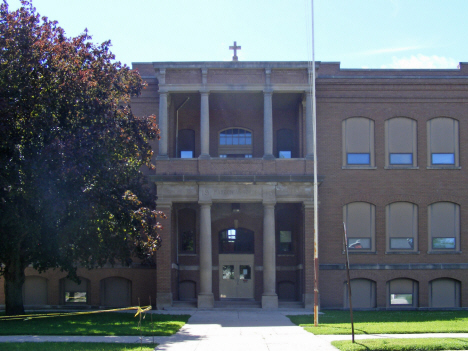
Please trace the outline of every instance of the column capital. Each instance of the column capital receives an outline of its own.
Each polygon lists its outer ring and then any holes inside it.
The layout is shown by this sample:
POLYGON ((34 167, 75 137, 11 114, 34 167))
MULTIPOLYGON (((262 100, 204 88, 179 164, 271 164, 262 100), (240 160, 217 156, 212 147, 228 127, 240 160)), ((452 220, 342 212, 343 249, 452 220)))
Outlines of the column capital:
POLYGON ((200 89, 199 92, 201 95, 208 95, 210 94, 210 90, 206 89, 200 89))
POLYGON ((203 207, 209 206, 210 208, 212 205, 212 201, 209 201, 205 200, 203 201, 199 201, 198 204, 203 207))
POLYGON ((273 88, 269 87, 266 87, 263 91, 264 95, 272 95, 273 93, 273 88))
POLYGON ((165 208, 169 208, 171 209, 173 205, 173 202, 171 200, 167 200, 161 201, 156 200, 156 207, 158 208, 162 207, 165 208))
POLYGON ((265 208, 275 207, 277 203, 275 202, 277 201, 271 200, 263 200, 263 202, 262 203, 265 208))
POLYGON ((159 72, 156 72, 157 78, 158 78, 158 82, 160 86, 165 84, 165 80, 166 70, 165 68, 161 68, 160 70, 159 68, 159 72))
POLYGON ((312 201, 304 201, 303 204, 303 208, 306 209, 313 209, 314 207, 314 202, 312 201))

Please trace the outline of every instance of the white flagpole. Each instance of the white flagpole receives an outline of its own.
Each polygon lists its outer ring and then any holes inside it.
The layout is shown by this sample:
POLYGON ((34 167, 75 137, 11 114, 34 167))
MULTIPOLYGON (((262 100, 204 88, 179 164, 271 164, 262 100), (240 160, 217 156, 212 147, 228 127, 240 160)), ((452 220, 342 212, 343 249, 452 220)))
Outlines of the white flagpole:
POLYGON ((319 292, 319 252, 318 229, 318 190, 317 167, 317 147, 316 110, 316 89, 315 84, 316 78, 314 44, 314 5, 313 0, 311 0, 311 13, 312 21, 311 19, 312 35, 312 107, 313 129, 313 134, 314 172, 314 326, 318 326, 319 319, 318 316, 319 292))

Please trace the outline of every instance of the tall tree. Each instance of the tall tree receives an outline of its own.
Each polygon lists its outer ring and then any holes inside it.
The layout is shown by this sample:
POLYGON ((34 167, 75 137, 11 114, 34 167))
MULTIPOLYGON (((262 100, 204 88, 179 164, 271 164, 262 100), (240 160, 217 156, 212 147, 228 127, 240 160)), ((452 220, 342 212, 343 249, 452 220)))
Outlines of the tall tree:
POLYGON ((76 266, 91 268, 118 261, 126 262, 135 253, 145 260, 161 245, 157 230, 160 226, 156 219, 165 215, 155 210, 151 189, 145 182, 140 170, 145 165, 151 167, 152 151, 148 141, 160 135, 154 116, 137 117, 132 114, 129 103, 131 97, 139 95, 144 85, 138 73, 115 61, 109 49, 110 42, 94 45, 88 33, 69 39, 57 23, 39 15, 29 1, 23 0, 20 10, 10 11, 6 0, 0 6, 0 275, 4 276, 7 315, 24 313, 22 289, 25 278, 25 268, 31 265, 41 272, 51 268, 60 268, 76 279, 76 266))

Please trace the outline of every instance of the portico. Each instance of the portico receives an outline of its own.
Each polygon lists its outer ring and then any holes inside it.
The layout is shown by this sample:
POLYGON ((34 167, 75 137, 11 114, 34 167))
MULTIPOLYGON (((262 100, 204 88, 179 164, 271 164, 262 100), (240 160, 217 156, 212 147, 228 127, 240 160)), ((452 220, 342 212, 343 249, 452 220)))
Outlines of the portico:
MULTIPOLYGON (((278 308, 278 288, 277 272, 293 271, 295 276, 301 277, 304 273, 303 256, 301 249, 305 234, 299 226, 284 232, 289 234, 289 245, 294 241, 295 250, 288 248, 278 254, 279 236, 279 229, 284 229, 280 223, 285 220, 279 211, 275 213, 275 207, 287 208, 288 204, 295 209, 305 203, 310 204, 313 188, 311 182, 230 182, 221 177, 219 182, 203 182, 202 176, 199 181, 173 182, 170 176, 157 177, 158 193, 158 202, 173 204, 171 216, 176 218, 172 228, 164 228, 176 237, 182 235, 179 223, 184 221, 182 208, 189 207, 195 211, 200 224, 194 225, 194 242, 198 242, 198 248, 191 253, 182 254, 179 246, 175 255, 163 255, 173 262, 159 263, 173 268, 171 281, 158 283, 158 297, 160 292, 166 296, 166 301, 158 299, 158 308, 165 308, 173 302, 167 298, 166 292, 168 288, 177 290, 176 278, 184 282, 188 280, 195 282, 196 301, 199 308, 213 308, 215 300, 219 300, 225 297, 236 297, 236 295, 223 293, 222 289, 238 289, 235 284, 253 285, 251 295, 238 295, 239 297, 257 299, 265 309, 278 308), (247 245, 247 249, 231 250, 223 249, 220 237, 222 229, 235 233, 237 227, 252 232, 252 245, 247 245), (237 282, 223 282, 223 268, 232 270, 233 277, 227 277, 237 282), (282 260, 297 263, 292 265, 277 264, 277 256, 282 260)), ((302 278, 296 278, 294 282, 294 294, 296 300, 302 298, 297 290, 302 283, 302 278)), ((174 290, 171 298, 179 293, 174 290)), ((168 249, 166 244, 161 250, 168 249)))

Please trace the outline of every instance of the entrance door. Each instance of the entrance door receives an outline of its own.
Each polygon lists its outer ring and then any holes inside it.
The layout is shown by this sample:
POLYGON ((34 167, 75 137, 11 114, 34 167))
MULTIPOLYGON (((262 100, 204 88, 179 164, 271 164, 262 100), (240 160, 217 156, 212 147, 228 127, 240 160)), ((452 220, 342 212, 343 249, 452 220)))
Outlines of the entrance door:
POLYGON ((219 254, 219 268, 220 294, 220 298, 254 298, 254 254, 219 254))

